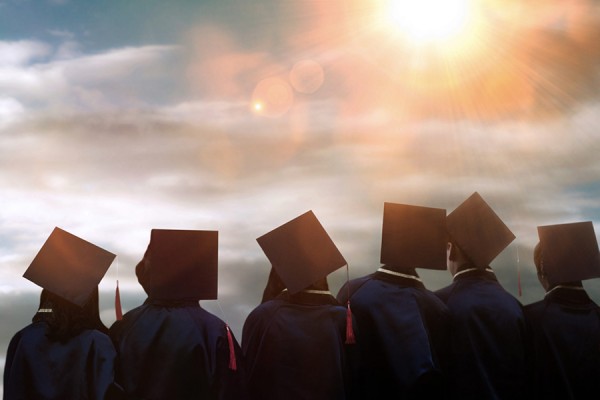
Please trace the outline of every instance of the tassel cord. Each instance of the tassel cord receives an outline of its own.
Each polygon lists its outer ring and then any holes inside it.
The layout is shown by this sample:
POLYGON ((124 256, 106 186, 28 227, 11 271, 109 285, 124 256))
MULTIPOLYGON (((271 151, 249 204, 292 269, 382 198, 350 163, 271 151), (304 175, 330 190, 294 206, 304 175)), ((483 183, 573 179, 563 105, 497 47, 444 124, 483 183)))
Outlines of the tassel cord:
POLYGON ((356 344, 356 339, 354 334, 353 327, 352 314, 350 306, 350 301, 349 278, 349 270, 348 265, 346 265, 347 279, 347 284, 346 282, 347 290, 347 300, 346 323, 346 337, 345 344, 356 344))
POLYGON ((117 279, 117 284, 115 294, 115 308, 116 320, 119 321, 123 318, 121 302, 120 295, 119 285, 119 281, 117 279))
POLYGON ((118 257, 116 261, 117 265, 117 277, 116 281, 115 300, 115 310, 116 320, 118 321, 122 320, 123 316, 122 309, 120 294, 119 283, 119 262, 118 257))
POLYGON ((236 371, 237 369, 237 364, 235 355, 235 351, 232 334, 230 329, 228 325, 226 324, 225 326, 227 334, 227 337, 229 349, 229 369, 236 371))
MULTIPOLYGON (((227 336, 229 352, 229 369, 233 371, 237 371, 237 363, 235 353, 235 349, 233 340, 233 336, 230 329, 229 325, 225 322, 225 328, 227 336)), ((224 321, 226 320, 224 312, 219 301, 217 299, 217 304, 221 313, 223 317, 224 321)))

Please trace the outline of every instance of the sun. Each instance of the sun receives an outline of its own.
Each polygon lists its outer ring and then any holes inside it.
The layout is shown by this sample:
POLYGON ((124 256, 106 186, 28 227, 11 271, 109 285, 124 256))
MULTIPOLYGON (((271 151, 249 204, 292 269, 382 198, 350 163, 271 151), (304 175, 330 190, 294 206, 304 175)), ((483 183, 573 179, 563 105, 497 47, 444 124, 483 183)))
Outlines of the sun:
POLYGON ((472 12, 472 0, 385 0, 381 9, 383 19, 388 25, 408 40, 417 43, 433 43, 450 41, 461 34, 466 28, 472 12))

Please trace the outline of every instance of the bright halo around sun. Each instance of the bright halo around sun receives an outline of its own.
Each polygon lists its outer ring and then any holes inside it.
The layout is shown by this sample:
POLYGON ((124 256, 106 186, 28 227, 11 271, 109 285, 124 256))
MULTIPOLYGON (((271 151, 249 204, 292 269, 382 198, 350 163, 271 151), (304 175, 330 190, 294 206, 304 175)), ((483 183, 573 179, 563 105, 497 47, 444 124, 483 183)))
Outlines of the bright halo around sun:
POLYGON ((384 18, 390 26, 398 31, 407 40, 418 44, 447 42, 462 34, 467 27, 472 10, 472 0, 385 0, 382 9, 384 18))

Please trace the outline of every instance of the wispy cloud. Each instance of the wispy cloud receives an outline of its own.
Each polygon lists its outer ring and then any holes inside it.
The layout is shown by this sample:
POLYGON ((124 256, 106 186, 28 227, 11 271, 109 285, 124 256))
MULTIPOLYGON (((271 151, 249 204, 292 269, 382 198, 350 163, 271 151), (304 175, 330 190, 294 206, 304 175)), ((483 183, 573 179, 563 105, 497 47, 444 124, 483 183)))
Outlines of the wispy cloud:
POLYGON ((42 42, 0 42, 0 88, 5 96, 11 97, 33 109, 88 109, 117 108, 124 104, 143 106, 144 89, 150 78, 163 69, 170 55, 177 49, 173 46, 149 46, 137 48, 122 48, 91 55, 80 54, 78 46, 75 42, 67 42, 56 48, 42 42))

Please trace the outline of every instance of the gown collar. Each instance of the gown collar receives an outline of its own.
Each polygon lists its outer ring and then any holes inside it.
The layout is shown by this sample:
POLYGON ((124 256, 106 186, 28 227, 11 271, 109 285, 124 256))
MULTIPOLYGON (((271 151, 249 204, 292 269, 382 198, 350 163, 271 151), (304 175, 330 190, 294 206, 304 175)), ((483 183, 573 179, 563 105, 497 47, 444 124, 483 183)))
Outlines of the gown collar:
POLYGON ((474 276, 479 276, 490 277, 495 279, 495 275, 494 270, 488 267, 484 269, 477 268, 473 267, 474 268, 469 268, 459 271, 453 275, 453 280, 458 280, 469 277, 474 276))
POLYGON ((284 299, 292 303, 308 305, 339 305, 340 303, 333 296, 329 290, 323 290, 305 289, 299 292, 292 294, 286 289, 281 292, 278 298, 284 299))
POLYGON ((171 308, 188 307, 199 307, 199 299, 157 299, 148 297, 144 303, 145 304, 154 305, 154 306, 171 308))
POLYGON ((567 290, 573 290, 580 291, 584 291, 584 289, 582 286, 566 285, 556 285, 551 289, 546 292, 545 296, 549 295, 554 292, 562 289, 567 290))
POLYGON ((373 275, 374 278, 380 280, 396 284, 407 287, 423 288, 425 287, 422 280, 416 273, 402 273, 385 268, 381 266, 373 275))
POLYGON ((592 300, 582 286, 566 285, 558 285, 546 292, 544 299, 555 301, 562 304, 581 305, 589 304, 592 300))

